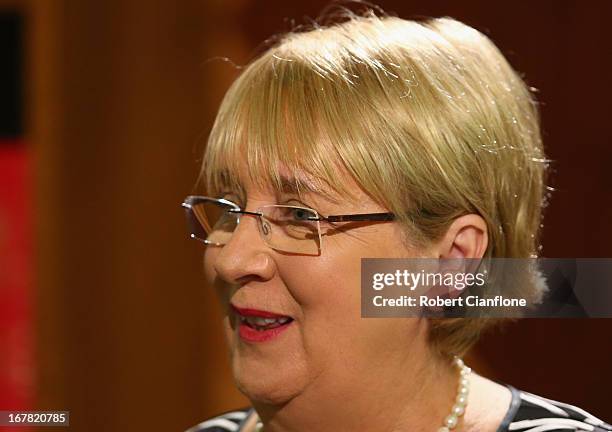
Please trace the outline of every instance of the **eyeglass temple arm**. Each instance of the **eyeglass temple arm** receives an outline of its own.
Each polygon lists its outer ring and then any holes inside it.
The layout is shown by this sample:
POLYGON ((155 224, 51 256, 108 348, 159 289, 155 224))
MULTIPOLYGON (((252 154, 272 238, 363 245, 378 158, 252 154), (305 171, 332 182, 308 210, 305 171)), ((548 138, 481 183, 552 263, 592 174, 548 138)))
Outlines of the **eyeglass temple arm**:
POLYGON ((361 221, 390 221, 395 219, 395 215, 392 213, 369 213, 367 214, 360 214, 338 215, 332 215, 325 217, 321 217, 321 219, 331 222, 361 221))

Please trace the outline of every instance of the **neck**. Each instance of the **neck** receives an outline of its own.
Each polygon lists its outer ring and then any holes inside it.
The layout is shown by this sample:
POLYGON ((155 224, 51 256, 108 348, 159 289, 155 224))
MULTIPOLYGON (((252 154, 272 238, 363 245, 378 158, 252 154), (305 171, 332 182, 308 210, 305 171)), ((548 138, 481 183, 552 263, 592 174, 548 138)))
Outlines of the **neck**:
MULTIPOLYGON (((439 358, 424 348, 421 352, 412 351, 407 359, 405 355, 386 358, 384 363, 376 366, 369 364, 344 364, 342 369, 334 368, 327 374, 320 374, 316 381, 300 394, 281 406, 261 404, 253 401, 254 406, 265 425, 265 432, 297 432, 353 430, 379 432, 433 432, 440 428, 454 403, 457 391, 459 372, 450 360, 439 358)), ((461 419, 456 431, 461 430, 461 419)))

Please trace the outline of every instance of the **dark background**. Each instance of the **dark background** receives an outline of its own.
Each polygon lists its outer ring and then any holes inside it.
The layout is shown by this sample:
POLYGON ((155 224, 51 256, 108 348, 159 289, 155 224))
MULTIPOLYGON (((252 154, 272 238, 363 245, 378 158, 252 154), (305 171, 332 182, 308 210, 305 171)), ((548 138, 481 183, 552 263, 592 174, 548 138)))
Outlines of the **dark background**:
MULTIPOLYGON (((232 386, 215 299, 204 283, 201 270, 202 246, 187 239, 179 201, 194 190, 198 159, 221 98, 237 72, 228 61, 208 60, 220 55, 242 65, 252 58, 263 40, 319 14, 328 1, 291 2, 272 0, 206 1, 198 0, 164 1, 0 0, 0 36, 9 31, 10 22, 21 22, 21 36, 0 60, 2 137, 21 137, 31 159, 33 180, 31 188, 34 278, 32 286, 35 396, 31 408, 71 410, 71 430, 96 431, 150 430, 155 431, 181 430, 215 413, 248 404, 232 386)), ((610 118, 610 6, 609 2, 549 1, 496 2, 484 1, 379 1, 379 6, 402 17, 452 16, 486 33, 539 93, 546 150, 554 172, 549 184, 556 188, 544 220, 543 257, 612 257, 612 192, 610 118)), ((556 320, 525 320, 486 336, 470 356, 470 363, 482 374, 532 392, 580 406, 609 421, 612 417, 611 390, 612 319, 556 320)), ((2 145, 16 145, 13 139, 2 145)))
POLYGON ((19 137, 23 134, 22 126, 23 80, 23 61, 22 57, 23 51, 22 41, 23 37, 23 26, 22 17, 17 11, 0 13, 0 52, 2 56, 2 67, 0 67, 0 109, 0 139, 4 140, 19 137))

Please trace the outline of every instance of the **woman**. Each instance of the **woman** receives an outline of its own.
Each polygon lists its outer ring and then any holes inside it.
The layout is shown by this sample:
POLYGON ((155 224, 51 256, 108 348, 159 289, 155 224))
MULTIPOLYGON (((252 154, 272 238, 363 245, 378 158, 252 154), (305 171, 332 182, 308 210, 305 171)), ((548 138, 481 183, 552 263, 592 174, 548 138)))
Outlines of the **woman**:
MULTIPOLYGON (((205 272, 208 283, 216 288, 226 313, 224 322, 236 384, 252 403, 252 408, 221 415, 194 427, 190 431, 476 431, 612 430, 608 425, 580 409, 499 384, 471 371, 460 358, 494 322, 486 319, 360 318, 360 258, 445 258, 526 257, 536 256, 543 195, 545 167, 536 105, 523 82, 485 35, 448 17, 420 23, 370 14, 335 25, 288 35, 245 68, 224 98, 206 149, 202 173, 207 196, 190 196, 183 204, 190 219, 192 237, 205 241, 205 272)), ((542 294, 542 286, 534 282, 523 287, 523 294, 535 300, 542 294)))

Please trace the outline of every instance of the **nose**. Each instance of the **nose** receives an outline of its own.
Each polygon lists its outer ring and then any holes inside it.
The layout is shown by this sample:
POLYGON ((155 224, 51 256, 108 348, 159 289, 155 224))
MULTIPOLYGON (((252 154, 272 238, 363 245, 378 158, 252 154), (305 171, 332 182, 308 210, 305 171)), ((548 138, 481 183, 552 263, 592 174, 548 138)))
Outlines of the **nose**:
POLYGON ((275 272, 275 263, 271 253, 271 249, 266 245, 260 235, 257 217, 252 213, 240 215, 240 221, 227 244, 221 247, 215 258, 213 265, 214 270, 221 279, 230 284, 242 285, 251 280, 265 281, 271 279, 275 272))

